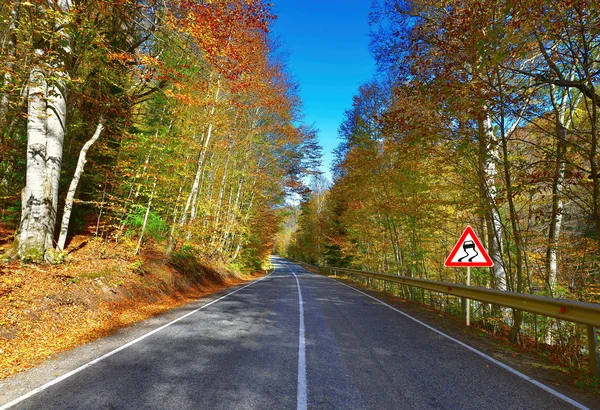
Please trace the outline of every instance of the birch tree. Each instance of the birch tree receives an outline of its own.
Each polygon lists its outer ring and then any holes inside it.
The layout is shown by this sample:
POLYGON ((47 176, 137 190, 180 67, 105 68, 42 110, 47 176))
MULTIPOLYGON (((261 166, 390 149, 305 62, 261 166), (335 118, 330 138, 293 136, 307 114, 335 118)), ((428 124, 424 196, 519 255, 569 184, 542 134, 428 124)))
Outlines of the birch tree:
POLYGON ((67 237, 71 214, 71 213, 76 192, 87 161, 87 153, 92 146, 99 138, 104 128, 104 120, 101 119, 94 134, 84 145, 80 152, 80 153, 76 169, 68 189, 62 219, 60 230, 60 235, 58 241, 56 250, 60 251, 64 250, 67 237))
POLYGON ((70 52, 69 39, 62 27, 68 22, 71 2, 67 0, 61 0, 56 3, 56 10, 51 8, 54 3, 41 7, 40 13, 58 12, 58 19, 49 21, 51 29, 57 31, 58 41, 62 46, 55 50, 57 57, 54 62, 49 62, 41 39, 35 52, 39 60, 30 73, 27 92, 28 96, 27 119, 27 167, 26 184, 22 194, 21 222, 15 245, 16 253, 20 259, 36 261, 53 261, 54 232, 58 209, 58 192, 63 153, 63 146, 67 122, 67 73, 65 67, 65 60, 70 52))

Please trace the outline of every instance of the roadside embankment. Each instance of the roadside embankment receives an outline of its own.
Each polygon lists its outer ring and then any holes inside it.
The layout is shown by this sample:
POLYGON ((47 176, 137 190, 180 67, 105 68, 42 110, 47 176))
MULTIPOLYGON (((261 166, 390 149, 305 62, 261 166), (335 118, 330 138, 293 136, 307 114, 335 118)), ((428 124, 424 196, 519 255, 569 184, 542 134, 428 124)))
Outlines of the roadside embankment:
POLYGON ((189 251, 175 253, 170 260, 165 260, 162 252, 149 249, 141 255, 134 256, 130 244, 122 242, 116 243, 94 239, 83 241, 63 263, 56 265, 30 265, 13 262, 0 263, 0 379, 28 369, 46 360, 55 354, 110 334, 121 328, 190 302, 202 296, 248 280, 247 276, 227 272, 224 266, 212 261, 201 260, 189 251))

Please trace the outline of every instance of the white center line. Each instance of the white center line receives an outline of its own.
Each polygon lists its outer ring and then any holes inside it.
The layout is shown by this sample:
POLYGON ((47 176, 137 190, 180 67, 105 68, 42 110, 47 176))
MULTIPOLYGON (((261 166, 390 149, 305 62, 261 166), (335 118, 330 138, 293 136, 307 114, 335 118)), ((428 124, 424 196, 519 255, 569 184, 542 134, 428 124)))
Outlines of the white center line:
MULTIPOLYGON (((348 285, 338 280, 330 279, 337 283, 353 290, 387 307, 424 327, 457 344, 465 348, 513 374, 522 379, 534 385, 580 410, 589 410, 589 408, 582 404, 532 378, 488 355, 471 346, 456 339, 436 329, 400 310, 379 299, 356 288, 348 285)), ((297 264, 295 265, 308 273, 313 273, 297 264)))
POLYGON ((297 394, 297 410, 307 410, 307 382, 306 359, 305 327, 304 319, 303 300, 300 284, 297 276, 287 264, 286 266, 295 277, 297 285, 299 302, 299 337, 298 360, 298 371, 297 394))

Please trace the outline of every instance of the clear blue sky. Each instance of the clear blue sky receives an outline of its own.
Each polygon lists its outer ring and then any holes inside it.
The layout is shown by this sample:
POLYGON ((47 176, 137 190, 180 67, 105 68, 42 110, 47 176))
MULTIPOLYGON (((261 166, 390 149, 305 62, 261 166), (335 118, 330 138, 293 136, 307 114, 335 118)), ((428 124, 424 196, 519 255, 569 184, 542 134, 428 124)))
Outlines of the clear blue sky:
POLYGON ((319 139, 324 152, 323 169, 330 176, 329 169, 333 156, 332 152, 339 142, 337 131, 342 120, 344 110, 351 108, 352 96, 357 93, 359 86, 370 79, 374 72, 375 64, 368 50, 369 38, 368 15, 372 0, 272 0, 274 13, 279 16, 272 28, 273 34, 281 39, 283 45, 289 52, 289 68, 295 80, 299 83, 301 96, 304 106, 305 122, 319 128, 319 139))

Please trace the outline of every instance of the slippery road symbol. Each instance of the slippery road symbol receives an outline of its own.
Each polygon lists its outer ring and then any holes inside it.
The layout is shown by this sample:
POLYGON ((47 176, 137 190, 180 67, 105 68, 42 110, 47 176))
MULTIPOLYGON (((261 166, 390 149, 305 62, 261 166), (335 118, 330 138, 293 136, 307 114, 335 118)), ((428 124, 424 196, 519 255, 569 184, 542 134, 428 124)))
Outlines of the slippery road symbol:
POLYGON ((495 265, 479 239, 476 235, 471 226, 467 226, 463 232, 459 240, 456 242, 444 264, 447 267, 490 267, 495 265))
POLYGON ((475 258, 480 254, 477 251, 475 243, 471 240, 467 240, 463 243, 462 248, 465 253, 465 255, 458 259, 458 262, 462 262, 467 257, 471 256, 468 260, 468 262, 473 262, 474 258, 475 258), (469 251, 470 249, 474 254, 475 255, 470 256, 469 251))

